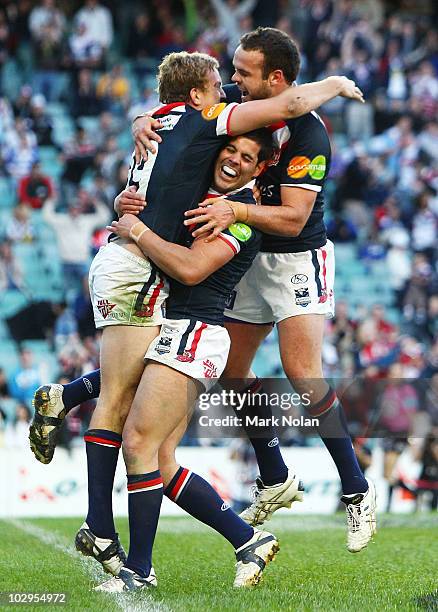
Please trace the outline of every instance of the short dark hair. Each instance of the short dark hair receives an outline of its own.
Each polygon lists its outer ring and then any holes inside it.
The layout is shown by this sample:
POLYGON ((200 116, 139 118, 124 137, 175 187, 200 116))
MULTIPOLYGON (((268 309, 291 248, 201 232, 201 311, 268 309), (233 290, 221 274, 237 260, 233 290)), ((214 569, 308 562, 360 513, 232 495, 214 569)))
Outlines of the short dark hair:
POLYGON ((261 128, 239 135, 241 136, 236 136, 232 139, 241 137, 250 139, 259 144, 260 150, 258 154, 258 158, 257 163, 258 163, 272 159, 274 154, 274 147, 272 138, 272 134, 269 129, 265 128, 261 128))
POLYGON ((282 70, 285 79, 290 85, 297 77, 300 66, 300 57, 297 45, 286 33, 278 29, 269 27, 258 27, 257 29, 243 35, 240 40, 240 44, 245 51, 260 51, 263 55, 264 59, 263 70, 263 78, 267 79, 270 73, 275 70, 282 70))

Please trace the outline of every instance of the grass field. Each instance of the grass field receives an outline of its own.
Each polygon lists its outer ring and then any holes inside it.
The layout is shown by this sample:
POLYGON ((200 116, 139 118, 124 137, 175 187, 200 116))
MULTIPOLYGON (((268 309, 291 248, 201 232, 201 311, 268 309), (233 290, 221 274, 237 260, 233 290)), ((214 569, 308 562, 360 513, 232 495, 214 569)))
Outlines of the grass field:
MULTIPOLYGON (((71 542, 80 523, 79 519, 45 519, 0 521, 0 592, 68 592, 68 604, 57 609, 141 612, 146 610, 163 611, 217 611, 352 610, 356 611, 397 610, 438 610, 438 515, 388 516, 380 518, 379 529, 375 542, 359 555, 346 552, 343 515, 332 517, 281 517, 270 522, 269 527, 280 538, 281 550, 275 561, 267 569, 262 583, 252 591, 233 590, 234 564, 233 552, 229 544, 212 531, 189 518, 162 518, 155 548, 154 564, 159 583, 158 590, 114 596, 91 592, 91 588, 105 576, 96 562, 82 557, 74 551, 71 542)), ((32 606, 0 606, 2 610, 54 609, 46 605, 32 606)), ((118 526, 123 543, 128 544, 127 519, 120 519, 118 526)))

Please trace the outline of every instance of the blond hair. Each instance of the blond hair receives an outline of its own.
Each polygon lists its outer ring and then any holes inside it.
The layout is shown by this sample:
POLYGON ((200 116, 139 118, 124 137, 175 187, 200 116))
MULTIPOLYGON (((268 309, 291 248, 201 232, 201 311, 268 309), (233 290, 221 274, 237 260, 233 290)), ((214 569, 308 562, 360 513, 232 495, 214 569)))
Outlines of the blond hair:
POLYGON ((157 77, 159 98, 162 103, 185 102, 189 101, 191 89, 197 88, 205 91, 207 76, 209 72, 215 69, 219 69, 219 64, 216 59, 206 54, 197 52, 189 53, 184 51, 180 52, 171 53, 164 57, 159 67, 157 77))

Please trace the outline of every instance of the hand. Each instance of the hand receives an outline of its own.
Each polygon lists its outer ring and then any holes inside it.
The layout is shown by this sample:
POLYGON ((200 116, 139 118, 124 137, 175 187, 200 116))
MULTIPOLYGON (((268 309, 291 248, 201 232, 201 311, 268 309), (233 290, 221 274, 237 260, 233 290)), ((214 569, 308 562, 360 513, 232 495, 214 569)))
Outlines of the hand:
POLYGON ((122 238, 130 239, 130 231, 133 226, 139 222, 136 216, 129 214, 125 214, 117 221, 113 221, 111 225, 110 225, 105 228, 111 232, 115 233, 122 238))
POLYGON ((188 226, 202 223, 203 225, 191 233, 195 238, 205 233, 210 233, 206 239, 205 237, 205 242, 210 242, 216 238, 223 230, 227 228, 235 222, 235 217, 234 212, 229 203, 221 197, 204 200, 197 209, 190 210, 185 212, 185 216, 190 218, 184 221, 184 225, 188 226))
POLYGON ((136 164, 140 163, 141 159, 147 160, 149 150, 152 154, 156 154, 156 148, 153 144, 152 141, 159 143, 163 142, 161 138, 155 131, 163 127, 160 121, 150 116, 143 116, 135 119, 132 126, 132 133, 135 145, 135 158, 136 164))
POLYGON ((357 87, 354 81, 344 76, 340 76, 342 77, 338 77, 341 85, 341 89, 339 93, 340 96, 359 101, 363 103, 365 102, 363 94, 359 87, 357 87))
POLYGON ((253 195, 257 205, 261 205, 261 191, 259 187, 258 187, 256 183, 254 183, 253 190, 253 195))
POLYGON ((145 195, 137 193, 137 187, 131 186, 119 193, 114 200, 114 209, 119 216, 126 214, 138 215, 146 207, 145 195))

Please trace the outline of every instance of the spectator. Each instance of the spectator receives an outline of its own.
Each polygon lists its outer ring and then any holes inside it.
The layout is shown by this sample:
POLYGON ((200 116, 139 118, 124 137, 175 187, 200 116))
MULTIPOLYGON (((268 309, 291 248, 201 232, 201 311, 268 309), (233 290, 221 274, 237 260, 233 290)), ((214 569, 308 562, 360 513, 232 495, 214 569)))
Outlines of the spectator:
POLYGON ((3 154, 3 160, 7 171, 10 176, 17 181, 29 174, 33 165, 38 159, 38 155, 37 142, 35 134, 27 128, 26 124, 23 120, 19 119, 15 122, 15 131, 9 134, 3 154))
POLYGON ((87 24, 82 22, 76 24, 75 28, 69 38, 69 47, 72 61, 75 67, 80 68, 100 68, 103 60, 103 49, 100 43, 91 37, 87 24))
POLYGON ((35 231, 30 219, 30 212, 28 207, 23 202, 14 207, 13 216, 6 226, 6 238, 12 242, 33 242, 35 235, 35 231))
POLYGON ((44 377, 41 366, 35 366, 34 364, 33 353, 28 349, 22 349, 20 352, 20 365, 11 376, 10 381, 10 392, 12 397, 18 401, 28 405, 31 405, 34 392, 39 385, 41 385, 44 377))
POLYGON ((130 86, 128 80, 123 74, 123 67, 119 64, 115 64, 110 71, 101 76, 97 84, 96 90, 97 96, 101 99, 103 107, 112 112, 121 114, 127 108, 129 101, 130 86))
POLYGON ((14 257, 10 242, 6 240, 0 243, 0 292, 3 292, 7 290, 17 290, 23 292, 25 291, 21 266, 15 257, 14 257))
POLYGON ((210 0, 218 19, 219 27, 227 33, 228 41, 227 49, 229 57, 232 57, 236 48, 237 48, 242 31, 239 23, 241 19, 249 15, 256 5, 256 0, 244 0, 240 2, 237 0, 210 0))
POLYGON ((98 45, 104 53, 108 50, 112 43, 113 37, 113 23, 110 11, 97 0, 86 0, 84 5, 78 12, 75 17, 75 22, 81 26, 86 26, 88 36, 92 44, 98 45))
POLYGON ((29 16, 29 27, 32 37, 33 51, 36 67, 34 82, 35 90, 46 97, 50 101, 56 99, 60 92, 58 85, 59 80, 57 71, 61 65, 63 57, 63 39, 66 28, 65 16, 56 6, 55 0, 42 0, 39 6, 34 7, 29 16))
POLYGON ((45 110, 46 104, 46 100, 42 94, 33 95, 31 102, 31 110, 29 119, 30 127, 36 135, 38 146, 54 146, 54 143, 52 139, 52 122, 45 110))
POLYGON ((50 178, 42 173, 40 164, 37 162, 32 165, 30 174, 21 178, 18 187, 18 196, 21 202, 25 203, 34 209, 40 209, 48 198, 52 198, 54 195, 54 190, 52 182, 50 178))
POLYGON ((64 199, 67 203, 75 194, 78 186, 85 172, 93 163, 96 150, 95 144, 91 140, 89 135, 84 128, 79 127, 73 139, 66 143, 63 149, 61 156, 65 164, 62 176, 62 184, 64 199))
POLYGON ((87 68, 83 68, 79 70, 77 84, 73 85, 69 101, 71 115, 76 118, 83 116, 95 116, 99 115, 102 109, 102 105, 101 100, 97 97, 96 87, 93 81, 93 74, 91 70, 87 68))
POLYGON ((70 205, 67 212, 62 213, 55 210, 55 204, 53 200, 48 200, 43 210, 43 219, 52 226, 56 235, 62 265, 65 290, 71 298, 77 292, 81 285, 83 276, 87 273, 90 259, 90 248, 93 231, 96 227, 105 225, 109 219, 109 211, 102 202, 95 201, 93 212, 85 213, 86 203, 83 196, 79 195, 70 205))
POLYGON ((153 74, 156 63, 155 57, 156 55, 156 49, 155 38, 151 26, 151 21, 147 12, 141 12, 134 15, 134 19, 129 28, 129 38, 127 42, 126 54, 134 62, 134 70, 139 81, 141 83, 144 78, 147 74, 153 74))

